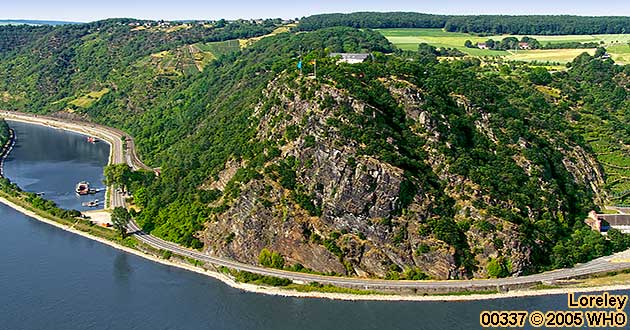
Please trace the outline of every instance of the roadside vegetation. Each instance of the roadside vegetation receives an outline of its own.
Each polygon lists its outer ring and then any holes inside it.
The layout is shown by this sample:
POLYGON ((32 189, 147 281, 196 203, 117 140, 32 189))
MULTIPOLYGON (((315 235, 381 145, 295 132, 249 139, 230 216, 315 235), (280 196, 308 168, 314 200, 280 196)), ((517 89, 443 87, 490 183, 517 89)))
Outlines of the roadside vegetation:
POLYGON ((136 246, 138 242, 135 238, 127 236, 123 238, 116 231, 99 226, 88 220, 82 217, 80 212, 75 210, 67 210, 57 207, 54 202, 43 199, 35 194, 22 191, 18 186, 10 182, 8 179, 0 177, 0 197, 4 198, 11 202, 44 218, 58 223, 65 226, 102 238, 115 242, 124 246, 132 248, 136 246))

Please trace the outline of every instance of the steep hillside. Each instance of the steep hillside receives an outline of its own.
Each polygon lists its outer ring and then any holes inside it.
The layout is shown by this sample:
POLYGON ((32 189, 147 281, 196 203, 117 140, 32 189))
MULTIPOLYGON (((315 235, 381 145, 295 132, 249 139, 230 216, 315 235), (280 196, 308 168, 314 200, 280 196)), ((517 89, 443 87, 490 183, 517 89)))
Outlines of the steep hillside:
POLYGON ((218 176, 205 183, 202 189, 217 189, 223 192, 205 227, 203 238, 205 245, 213 253, 255 263, 262 248, 280 253, 287 264, 298 265, 320 272, 395 278, 427 275, 433 278, 485 277, 492 262, 501 264, 505 272, 520 274, 535 271, 537 265, 548 263, 549 251, 593 205, 591 201, 603 179, 597 163, 570 132, 554 106, 549 104, 532 88, 513 94, 520 86, 510 84, 503 86, 476 76, 473 70, 456 70, 448 65, 408 68, 396 67, 404 63, 392 62, 350 66, 321 65, 319 82, 292 77, 278 78, 267 86, 253 116, 256 131, 253 141, 267 147, 252 159, 232 157, 218 176), (432 70, 422 77, 409 75, 417 69, 432 70), (530 106, 536 98, 540 102, 535 109, 530 106), (531 98, 523 105, 521 98, 531 98))
POLYGON ((617 66, 610 60, 603 61, 588 55, 584 54, 574 60, 572 69, 557 76, 557 81, 552 84, 566 95, 565 104, 573 110, 570 117, 571 121, 588 142, 606 173, 606 183, 603 188, 607 192, 608 202, 617 205, 630 205, 630 124, 630 103, 628 99, 630 92, 630 66, 617 66))
MULTIPOLYGON (((275 29, 274 21, 185 26, 138 25, 133 21, 109 21, 77 26, 45 28, 24 34, 20 46, 0 51, 0 107, 75 117, 118 127, 134 135, 144 161, 162 170, 160 176, 146 175, 122 176, 134 196, 137 223, 153 234, 178 243, 241 261, 288 269, 359 276, 414 279, 492 277, 524 274, 583 262, 621 248, 581 224, 587 212, 607 199, 606 168, 602 169, 579 116, 590 111, 613 128, 623 126, 627 101, 625 71, 599 58, 585 57, 575 62, 569 73, 552 76, 546 71, 521 65, 502 65, 469 59, 439 62, 432 51, 397 53, 389 42, 374 31, 340 27, 300 33, 285 32, 263 38, 237 51, 235 39, 268 34, 275 29), (332 52, 372 52, 366 63, 347 65, 327 56, 332 52), (610 100, 607 112, 592 108, 607 95, 610 100), (303 64, 303 76, 295 67, 300 59, 303 64), (586 88, 595 81, 601 88, 586 88)), ((626 131, 618 130, 616 138, 627 138, 626 131)))

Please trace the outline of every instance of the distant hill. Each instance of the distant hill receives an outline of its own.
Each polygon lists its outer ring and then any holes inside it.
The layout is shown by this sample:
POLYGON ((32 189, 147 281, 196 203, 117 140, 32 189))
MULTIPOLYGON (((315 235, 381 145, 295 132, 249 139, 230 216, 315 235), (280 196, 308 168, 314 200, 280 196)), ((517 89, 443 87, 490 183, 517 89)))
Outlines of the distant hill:
POLYGON ((0 25, 51 25, 51 26, 71 24, 82 24, 78 22, 58 21, 36 20, 30 20, 12 19, 8 19, 6 20, 0 20, 0 25))
POLYGON ((439 15, 409 12, 358 12, 346 14, 321 14, 303 18, 299 24, 299 29, 303 31, 309 31, 336 26, 347 26, 357 28, 441 28, 449 32, 457 32, 481 34, 517 34, 540 35, 567 35, 616 34, 625 33, 630 30, 630 21, 627 17, 615 16, 599 17, 559 15, 521 15, 517 16, 503 15, 439 15))

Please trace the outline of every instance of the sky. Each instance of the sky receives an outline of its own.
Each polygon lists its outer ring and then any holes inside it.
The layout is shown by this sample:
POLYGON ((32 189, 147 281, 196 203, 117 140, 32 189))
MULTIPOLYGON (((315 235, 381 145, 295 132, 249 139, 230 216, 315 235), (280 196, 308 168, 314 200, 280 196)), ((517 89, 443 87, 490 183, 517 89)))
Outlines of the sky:
POLYGON ((446 0, 328 0, 293 1, 287 0, 276 1, 262 0, 219 1, 213 0, 111 0, 101 1, 79 0, 1 0, 0 19, 29 19, 86 22, 109 18, 126 17, 144 19, 184 20, 189 19, 207 20, 223 18, 227 19, 246 18, 291 18, 307 16, 320 13, 368 11, 408 11, 441 14, 567 14, 597 16, 607 15, 630 16, 630 0, 589 1, 577 0, 531 0, 527 1, 495 0, 452 1, 446 0))

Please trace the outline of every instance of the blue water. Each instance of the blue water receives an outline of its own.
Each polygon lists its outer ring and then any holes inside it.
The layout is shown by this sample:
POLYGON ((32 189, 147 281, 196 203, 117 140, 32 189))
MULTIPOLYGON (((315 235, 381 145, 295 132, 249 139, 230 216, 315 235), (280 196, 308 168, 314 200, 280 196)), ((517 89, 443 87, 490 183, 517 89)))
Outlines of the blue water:
POLYGON ((102 142, 94 144, 87 142, 86 136, 47 127, 8 121, 9 125, 16 132, 16 144, 5 163, 5 176, 16 183, 25 191, 37 193, 44 192, 43 197, 53 201, 63 208, 68 209, 86 210, 94 208, 83 207, 81 203, 96 199, 103 202, 105 194, 105 189, 95 195, 79 196, 75 193, 76 183, 83 181, 90 182, 93 188, 104 188, 103 182, 104 178, 102 169, 108 163, 109 151, 109 145, 102 142))
MULTIPOLYGON (((232 288, 219 281, 194 273, 148 261, 34 220, 0 204, 0 330, 144 329, 148 330, 175 329, 318 329, 437 329, 479 329, 479 313, 483 310, 549 310, 566 309, 566 296, 553 296, 494 300, 475 302, 409 302, 337 301, 322 299, 279 297, 248 293, 232 288)), ((105 164, 108 154, 103 150, 75 142, 75 134, 54 130, 46 133, 47 139, 26 142, 25 138, 34 139, 37 127, 25 125, 19 129, 25 133, 22 138, 21 153, 15 153, 37 160, 39 171, 22 171, 21 179, 49 192, 46 196, 65 196, 65 186, 55 184, 56 176, 67 177, 78 176, 72 166, 58 166, 61 162, 74 163, 73 156, 79 154, 97 164, 105 164), (28 178, 29 173, 46 174, 53 167, 58 175, 28 178), (45 155, 32 155, 46 149, 45 155)), ((95 165, 84 168, 80 176, 99 177, 101 169, 95 165)), ((13 162, 25 161, 14 156, 13 162)))

